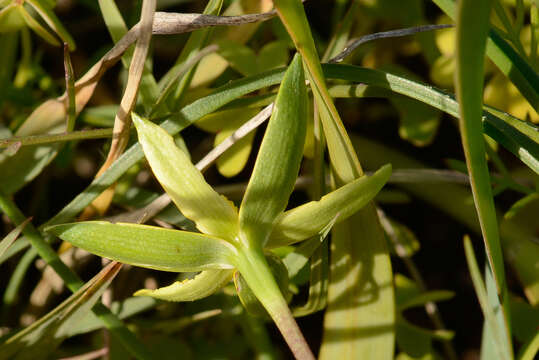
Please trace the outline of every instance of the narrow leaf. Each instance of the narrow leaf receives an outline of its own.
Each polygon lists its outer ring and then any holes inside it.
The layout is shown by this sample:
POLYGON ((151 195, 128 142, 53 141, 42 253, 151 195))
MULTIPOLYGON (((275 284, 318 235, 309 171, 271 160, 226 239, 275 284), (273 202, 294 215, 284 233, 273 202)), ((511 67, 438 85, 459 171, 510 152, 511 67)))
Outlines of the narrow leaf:
POLYGON ((481 276, 481 272, 480 272, 470 239, 467 235, 464 239, 464 245, 466 258, 471 277, 478 300, 485 319, 485 324, 493 338, 496 349, 495 353, 499 359, 511 359, 511 355, 505 351, 509 349, 503 345, 504 341, 500 327, 489 301, 486 288, 481 276))
POLYGON ((316 234, 329 223, 339 214, 337 219, 337 223, 341 222, 349 217, 372 200, 375 196, 385 184, 391 175, 391 165, 385 165, 370 177, 364 176, 324 196, 318 201, 313 201, 285 212, 276 222, 275 228, 270 237, 268 247, 277 247, 303 240, 316 234))
POLYGON ((306 132, 307 100, 305 83, 301 58, 298 53, 292 62, 283 79, 267 129, 259 151, 255 165, 240 208, 239 220, 241 241, 247 244, 257 244, 262 246, 266 243, 276 218, 284 211, 294 187, 298 172, 302 155, 306 132))
POLYGON ((491 0, 474 1, 464 0, 459 2, 457 17, 457 40, 456 93, 460 106, 459 126, 475 205, 484 241, 489 265, 496 287, 497 296, 489 297, 492 301, 488 305, 494 307, 501 303, 503 316, 499 325, 504 329, 503 345, 504 353, 512 353, 507 303, 509 299, 507 291, 503 258, 499 235, 497 217, 492 194, 489 171, 485 154, 485 148, 481 117, 483 112, 482 105, 484 73, 484 60, 488 31, 490 26, 489 21, 491 5, 491 0))
POLYGON ((173 138, 162 128, 133 114, 133 120, 139 135, 139 140, 142 145, 146 157, 156 177, 182 213, 188 218, 194 221, 200 231, 211 235, 223 237, 234 242, 237 235, 237 212, 233 204, 213 190, 211 186, 207 184, 202 175, 191 162, 185 153, 175 145, 173 138))
POLYGON ((55 32, 62 40, 64 42, 68 44, 70 51, 75 51, 75 43, 73 39, 56 16, 52 10, 46 2, 42 0, 26 0, 26 2, 30 4, 43 19, 55 32))
POLYGON ((231 259, 235 256, 233 247, 223 240, 202 234, 129 223, 120 223, 114 224, 101 221, 90 221, 52 226, 45 230, 76 246, 98 255, 129 264, 158 270, 179 272, 212 269, 233 268, 231 259))
POLYGON ((0 258, 4 254, 6 250, 10 247, 17 238, 28 222, 32 220, 29 218, 19 225, 3 238, 0 242, 0 258))
POLYGON ((137 296, 149 296, 158 299, 170 301, 193 301, 204 298, 213 294, 231 281, 234 270, 226 270, 219 269, 215 270, 206 270, 196 275, 193 279, 189 279, 181 281, 177 281, 170 285, 153 290, 145 289, 138 290, 134 295, 137 296))

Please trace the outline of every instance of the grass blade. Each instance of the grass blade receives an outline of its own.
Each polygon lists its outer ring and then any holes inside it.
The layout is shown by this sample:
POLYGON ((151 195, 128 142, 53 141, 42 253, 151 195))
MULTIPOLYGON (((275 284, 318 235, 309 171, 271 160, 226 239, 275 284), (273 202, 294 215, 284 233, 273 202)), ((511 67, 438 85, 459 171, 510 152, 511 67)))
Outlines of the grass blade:
POLYGON ((502 333, 499 327, 499 324, 493 311, 490 300, 488 298, 487 291, 483 282, 471 242, 468 236, 465 236, 464 243, 466 258, 474 287, 477 296, 487 325, 494 339, 494 344, 497 350, 497 358, 502 359, 506 359, 508 360, 512 358, 507 352, 508 348, 503 343, 505 340, 500 336, 502 333))
POLYGON ((457 39, 456 92, 460 107, 460 115, 459 122, 462 140, 472 191, 489 263, 495 283, 499 301, 502 305, 505 321, 505 328, 507 336, 504 340, 504 347, 507 346, 507 352, 512 353, 511 346, 508 309, 505 304, 508 299, 503 258, 498 229, 498 225, 491 188, 489 172, 485 152, 485 147, 481 119, 483 111, 482 109, 484 62, 484 57, 489 26, 489 19, 491 4, 490 0, 474 1, 464 0, 459 3, 457 19, 457 39))

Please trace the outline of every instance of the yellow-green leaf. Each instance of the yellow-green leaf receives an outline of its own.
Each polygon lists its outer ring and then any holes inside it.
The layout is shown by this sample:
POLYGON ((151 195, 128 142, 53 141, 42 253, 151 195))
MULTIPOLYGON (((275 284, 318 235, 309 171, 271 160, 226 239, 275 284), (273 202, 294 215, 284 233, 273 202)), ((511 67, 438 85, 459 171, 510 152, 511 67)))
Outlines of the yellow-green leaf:
POLYGON ((214 270, 206 270, 196 275, 193 279, 189 279, 181 281, 177 281, 168 286, 159 288, 155 290, 146 289, 142 289, 133 294, 136 296, 148 296, 162 300, 173 301, 192 301, 204 298, 213 294, 227 284, 232 278, 234 270, 229 270, 218 269, 214 270))
POLYGON ((233 242, 238 233, 237 229, 238 223, 237 211, 233 204, 214 190, 204 179, 202 175, 195 167, 184 152, 176 146, 172 137, 164 130, 158 126, 133 114, 133 120, 139 135, 139 140, 143 148, 146 157, 156 177, 182 213, 188 218, 194 221, 200 231, 207 234, 222 237, 233 242))
POLYGON ((285 212, 278 219, 267 246, 276 247, 300 241, 315 235, 338 215, 337 223, 341 222, 349 217, 356 212, 374 198, 374 197, 386 183, 391 174, 391 165, 385 165, 370 177, 363 176, 322 197, 319 201, 313 201, 285 212))
POLYGON ((159 270, 180 272, 195 271, 210 269, 229 269, 233 267, 232 263, 235 251, 232 245, 221 239, 202 234, 177 230, 127 223, 119 223, 115 224, 102 221, 83 222, 64 224, 49 227, 45 230, 74 245, 95 254, 128 264, 159 270))
POLYGON ((17 31, 22 28, 25 24, 25 20, 22 14, 24 11, 22 5, 13 3, 0 10, 0 33, 17 31))
POLYGON ((267 129, 244 197, 240 209, 240 235, 241 241, 250 244, 264 245, 271 231, 276 217, 284 211, 293 188, 298 173, 303 150, 306 131, 307 96, 301 56, 298 54, 291 63, 283 79, 267 129))

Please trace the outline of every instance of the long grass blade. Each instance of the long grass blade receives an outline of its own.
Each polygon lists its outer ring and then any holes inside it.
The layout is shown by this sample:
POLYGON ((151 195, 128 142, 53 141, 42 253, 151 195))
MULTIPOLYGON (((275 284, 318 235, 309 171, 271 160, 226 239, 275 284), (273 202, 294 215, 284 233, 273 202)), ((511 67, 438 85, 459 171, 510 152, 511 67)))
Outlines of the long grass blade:
POLYGON ((485 147, 481 119, 482 114, 483 80, 484 57, 489 26, 489 19, 491 4, 490 0, 476 1, 463 0, 459 4, 457 18, 457 55, 456 78, 456 92, 460 107, 460 115, 459 122, 463 146, 475 204, 478 215, 490 268, 496 285, 497 299, 489 305, 495 307, 501 303, 504 316, 501 326, 506 330, 503 344, 505 352, 512 353, 507 303, 508 299, 502 250, 501 248, 498 225, 491 188, 489 171, 485 154, 485 147))

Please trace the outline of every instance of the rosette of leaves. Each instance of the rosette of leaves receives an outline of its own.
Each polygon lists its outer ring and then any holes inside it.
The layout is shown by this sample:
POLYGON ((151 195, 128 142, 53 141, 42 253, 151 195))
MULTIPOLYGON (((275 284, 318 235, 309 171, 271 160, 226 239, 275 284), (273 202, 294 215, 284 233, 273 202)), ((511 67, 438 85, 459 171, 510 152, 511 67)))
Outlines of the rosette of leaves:
POLYGON ((145 155, 156 177, 182 213, 196 224, 199 233, 134 224, 94 221, 51 226, 46 230, 75 245, 96 254, 130 264, 158 270, 178 272, 201 272, 192 279, 154 290, 140 290, 135 294, 173 301, 190 301, 209 296, 229 282, 236 271, 241 275, 241 284, 246 284, 276 324, 296 357, 306 359, 313 357, 290 311, 273 273, 265 255, 270 249, 299 242, 317 234, 339 214, 338 221, 344 220, 370 201, 388 180, 392 169, 388 164, 369 177, 364 176, 316 200, 284 212, 299 171, 305 139, 307 114, 307 94, 301 58, 297 54, 286 72, 278 93, 274 110, 267 127, 248 186, 239 210, 228 200, 213 190, 183 151, 176 146, 172 137, 157 125, 132 114, 145 155))

